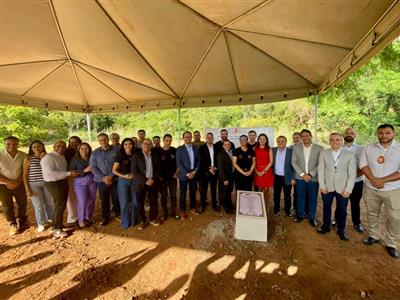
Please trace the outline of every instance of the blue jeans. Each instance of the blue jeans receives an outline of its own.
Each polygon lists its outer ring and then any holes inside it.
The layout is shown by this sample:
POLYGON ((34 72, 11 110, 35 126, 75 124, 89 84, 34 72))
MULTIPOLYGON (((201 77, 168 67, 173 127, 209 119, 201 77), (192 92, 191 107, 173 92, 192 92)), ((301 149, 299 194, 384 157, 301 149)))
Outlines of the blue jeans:
POLYGON ((119 177, 118 182, 118 192, 120 208, 121 224, 122 228, 127 228, 136 224, 137 220, 137 207, 136 194, 133 190, 131 184, 131 180, 119 177))
POLYGON ((331 223, 331 219, 332 207, 333 199, 336 198, 336 207, 335 216, 337 224, 337 230, 340 234, 344 232, 345 228, 347 213, 348 198, 345 198, 340 194, 336 192, 330 192, 326 194, 321 194, 323 202, 323 227, 329 228, 331 223))
POLYGON ((304 218, 305 202, 306 195, 310 196, 309 197, 309 210, 308 214, 310 220, 315 220, 316 218, 317 199, 319 186, 318 182, 311 181, 307 182, 302 179, 296 179, 296 191, 297 195, 296 204, 297 205, 296 214, 297 218, 304 218))
POLYGON ((32 204, 34 208, 35 213, 35 217, 38 225, 44 225, 49 219, 53 220, 54 218, 53 214, 54 210, 54 204, 52 196, 47 192, 44 187, 45 183, 44 182, 29 182, 30 187, 32 192, 32 204))
POLYGON ((186 210, 186 194, 188 186, 189 186, 190 201, 190 209, 194 209, 196 205, 196 198, 197 184, 197 180, 193 179, 191 180, 179 180, 180 186, 180 208, 181 212, 185 212, 186 210))

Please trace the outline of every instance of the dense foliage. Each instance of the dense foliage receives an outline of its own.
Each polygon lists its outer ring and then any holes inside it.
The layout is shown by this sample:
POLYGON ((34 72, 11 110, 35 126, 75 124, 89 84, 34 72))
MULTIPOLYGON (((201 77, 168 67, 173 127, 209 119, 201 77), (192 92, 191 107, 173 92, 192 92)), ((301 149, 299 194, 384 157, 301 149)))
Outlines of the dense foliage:
MULTIPOLYGON (((377 124, 385 122, 391 123, 400 128, 400 40, 397 40, 338 86, 321 95, 319 99, 318 134, 323 143, 329 133, 335 131, 341 132, 345 127, 352 126, 359 132, 359 142, 364 143, 375 139, 374 134, 377 124)), ((293 101, 242 106, 186 109, 181 110, 182 130, 199 130, 203 133, 206 127, 273 127, 276 133, 288 135, 302 128, 314 129, 314 98, 310 97, 293 101)), ((72 134, 78 134, 87 139, 86 116, 78 113, 54 112, 46 110, 7 106, 0 106, 0 138, 12 134, 18 136, 24 144, 33 139, 40 139, 46 141, 64 138, 72 134)), ((134 136, 139 128, 143 128, 147 130, 149 136, 169 132, 177 137, 178 128, 177 121, 177 110, 167 110, 163 111, 138 112, 115 114, 103 114, 91 116, 93 136, 102 131, 113 132, 120 132, 122 136, 134 136)))

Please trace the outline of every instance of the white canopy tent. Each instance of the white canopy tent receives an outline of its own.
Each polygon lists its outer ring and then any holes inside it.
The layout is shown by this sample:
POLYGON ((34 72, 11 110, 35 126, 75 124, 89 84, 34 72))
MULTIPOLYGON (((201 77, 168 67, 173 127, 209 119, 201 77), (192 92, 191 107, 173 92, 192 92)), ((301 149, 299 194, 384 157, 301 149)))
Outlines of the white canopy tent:
POLYGON ((75 1, 2 1, 0 3, 0 103, 89 113, 162 109, 172 108, 260 103, 299 98, 319 93, 334 85, 356 69, 400 34, 400 0, 318 0, 248 0, 212 1, 180 0, 137 1, 97 0, 75 1))

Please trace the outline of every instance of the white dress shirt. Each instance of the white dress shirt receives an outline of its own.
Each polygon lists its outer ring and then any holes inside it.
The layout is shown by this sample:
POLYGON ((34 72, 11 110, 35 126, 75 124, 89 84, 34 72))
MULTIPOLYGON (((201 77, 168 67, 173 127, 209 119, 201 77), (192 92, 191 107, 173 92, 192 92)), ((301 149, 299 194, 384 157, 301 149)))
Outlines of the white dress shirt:
POLYGON ((67 162, 64 156, 54 151, 42 157, 40 162, 42 169, 43 174, 43 178, 45 182, 53 182, 65 179, 66 178, 71 175, 71 171, 67 171, 67 162))
POLYGON ((307 148, 304 144, 303 147, 304 154, 305 168, 305 174, 308 174, 309 172, 308 167, 310 155, 311 154, 312 144, 308 147, 307 148))
MULTIPOLYGON (((369 167, 373 175, 374 176, 379 178, 384 177, 396 172, 400 172, 400 144, 393 140, 392 144, 388 148, 384 148, 379 142, 377 142, 368 145, 362 150, 360 158, 360 168, 367 166, 369 167), (384 162, 380 164, 376 161, 380 155, 384 157, 384 162)), ((385 183, 383 188, 379 189, 379 191, 390 191, 400 189, 400 179, 395 181, 385 183)), ((366 177, 366 184, 370 189, 377 190, 370 182, 366 177)))
POLYGON ((209 145, 211 144, 207 144, 211 160, 211 166, 214 167, 214 148, 213 144, 209 145))
POLYGON ((340 158, 341 152, 341 148, 337 149, 339 150, 335 150, 331 149, 333 162, 335 167, 336 168, 338 164, 340 158))
POLYGON ((14 158, 4 149, 4 150, 0 152, 0 174, 6 177, 11 180, 17 180, 22 174, 23 162, 26 155, 23 151, 18 151, 14 158))
MULTIPOLYGON (((342 149, 349 151, 354 153, 356 158, 357 169, 360 169, 360 157, 362 149, 358 144, 354 143, 349 147, 345 145, 343 145, 342 149)), ((362 175, 358 177, 357 177, 355 181, 355 182, 359 182, 364 181, 364 176, 362 175)))

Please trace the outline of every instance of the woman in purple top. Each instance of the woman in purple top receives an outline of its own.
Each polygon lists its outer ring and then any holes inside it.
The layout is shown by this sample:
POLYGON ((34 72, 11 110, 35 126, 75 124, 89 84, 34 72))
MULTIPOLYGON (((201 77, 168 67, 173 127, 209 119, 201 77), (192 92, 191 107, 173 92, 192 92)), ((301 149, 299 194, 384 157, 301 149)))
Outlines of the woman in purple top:
POLYGON ((73 185, 77 200, 77 209, 79 228, 89 226, 94 223, 92 219, 95 205, 96 195, 96 183, 94 182, 94 178, 91 167, 89 165, 89 161, 92 150, 88 143, 83 143, 78 146, 75 156, 71 160, 69 166, 69 170, 77 170, 80 175, 74 178, 73 185))

